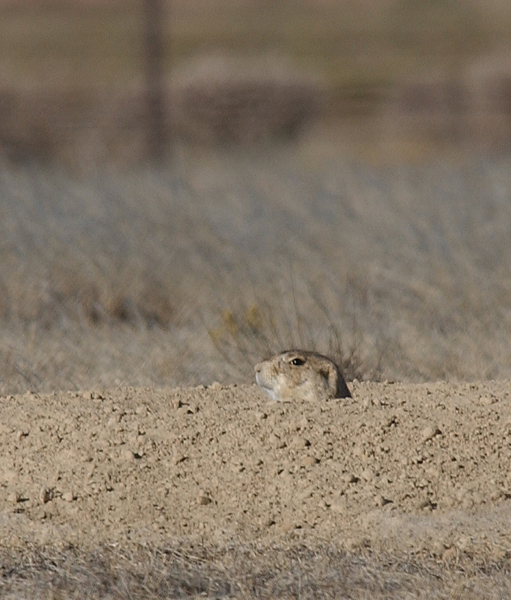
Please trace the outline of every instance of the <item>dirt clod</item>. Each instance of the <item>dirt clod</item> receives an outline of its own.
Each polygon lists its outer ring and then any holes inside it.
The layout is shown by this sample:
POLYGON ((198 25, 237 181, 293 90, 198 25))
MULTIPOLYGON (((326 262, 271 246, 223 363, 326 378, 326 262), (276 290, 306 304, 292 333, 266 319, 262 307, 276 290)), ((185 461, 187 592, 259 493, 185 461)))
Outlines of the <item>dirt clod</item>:
POLYGON ((46 487, 42 487, 39 494, 39 499, 41 503, 45 504, 53 500, 54 496, 54 491, 52 488, 46 487))
POLYGON ((440 429, 435 425, 427 425, 422 431, 420 437, 421 442, 425 442, 430 440, 437 435, 441 433, 440 429))

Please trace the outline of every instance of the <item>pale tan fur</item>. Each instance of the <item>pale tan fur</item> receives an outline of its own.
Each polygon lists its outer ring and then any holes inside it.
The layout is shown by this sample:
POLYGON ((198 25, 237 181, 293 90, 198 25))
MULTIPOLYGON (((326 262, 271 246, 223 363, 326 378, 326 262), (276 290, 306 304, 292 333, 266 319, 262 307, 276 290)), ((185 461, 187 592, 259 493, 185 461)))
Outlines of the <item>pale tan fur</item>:
POLYGON ((321 401, 333 398, 340 398, 351 397, 351 394, 337 365, 325 356, 314 352, 299 350, 288 350, 263 361, 255 366, 255 376, 257 384, 274 400, 279 401, 298 400, 321 401))

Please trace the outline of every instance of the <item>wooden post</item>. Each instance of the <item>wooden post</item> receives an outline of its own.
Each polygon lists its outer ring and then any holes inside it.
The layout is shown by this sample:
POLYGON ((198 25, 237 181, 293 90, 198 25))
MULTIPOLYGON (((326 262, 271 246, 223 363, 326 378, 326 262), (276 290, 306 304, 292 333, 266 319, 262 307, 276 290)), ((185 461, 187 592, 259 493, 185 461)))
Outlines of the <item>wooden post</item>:
POLYGON ((167 141, 166 128, 166 115, 164 81, 164 52, 163 29, 164 13, 163 6, 164 0, 144 0, 145 32, 145 65, 146 107, 147 124, 146 128, 148 156, 154 163, 162 163, 164 159, 167 141))

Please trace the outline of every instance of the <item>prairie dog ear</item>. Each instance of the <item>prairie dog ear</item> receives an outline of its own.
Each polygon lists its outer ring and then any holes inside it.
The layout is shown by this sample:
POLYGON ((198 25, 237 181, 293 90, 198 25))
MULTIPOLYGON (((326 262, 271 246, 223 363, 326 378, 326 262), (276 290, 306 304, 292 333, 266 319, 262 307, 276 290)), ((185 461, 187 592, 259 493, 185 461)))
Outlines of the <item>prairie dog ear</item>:
POLYGON ((339 377, 337 369, 333 363, 327 363, 320 371, 321 375, 327 380, 329 389, 332 395, 332 397, 336 397, 337 393, 338 385, 339 381, 339 377))

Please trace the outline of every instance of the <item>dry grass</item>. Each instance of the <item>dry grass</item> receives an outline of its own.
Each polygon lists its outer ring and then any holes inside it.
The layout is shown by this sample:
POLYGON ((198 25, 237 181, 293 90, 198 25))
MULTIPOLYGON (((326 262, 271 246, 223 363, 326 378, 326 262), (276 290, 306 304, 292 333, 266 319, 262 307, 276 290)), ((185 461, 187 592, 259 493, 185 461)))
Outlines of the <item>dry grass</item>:
POLYGON ((318 156, 315 148, 305 145, 294 154, 268 149, 268 155, 185 157, 167 170, 140 169, 128 174, 103 171, 81 177, 38 168, 3 168, 0 174, 1 389, 3 393, 116 385, 172 385, 251 380, 253 364, 265 355, 286 347, 303 346, 336 354, 349 376, 406 380, 511 378, 511 358, 508 341, 511 333, 511 303, 509 229, 511 225, 510 176, 507 159, 476 159, 462 166, 380 167, 347 164, 333 154, 318 156))
POLYGON ((91 554, 72 549, 60 551, 43 549, 17 554, 12 551, 2 551, 2 575, 0 579, 0 594, 7 600, 48 600, 72 598, 76 600, 147 600, 169 598, 234 598, 245 599, 332 598, 388 600, 479 600, 483 598, 503 600, 511 595, 511 580, 507 562, 481 565, 468 562, 447 564, 414 557, 355 555, 319 543, 315 546, 293 545, 266 548, 233 542, 229 547, 182 546, 177 542, 165 549, 143 548, 129 553, 110 548, 100 548, 91 554))

